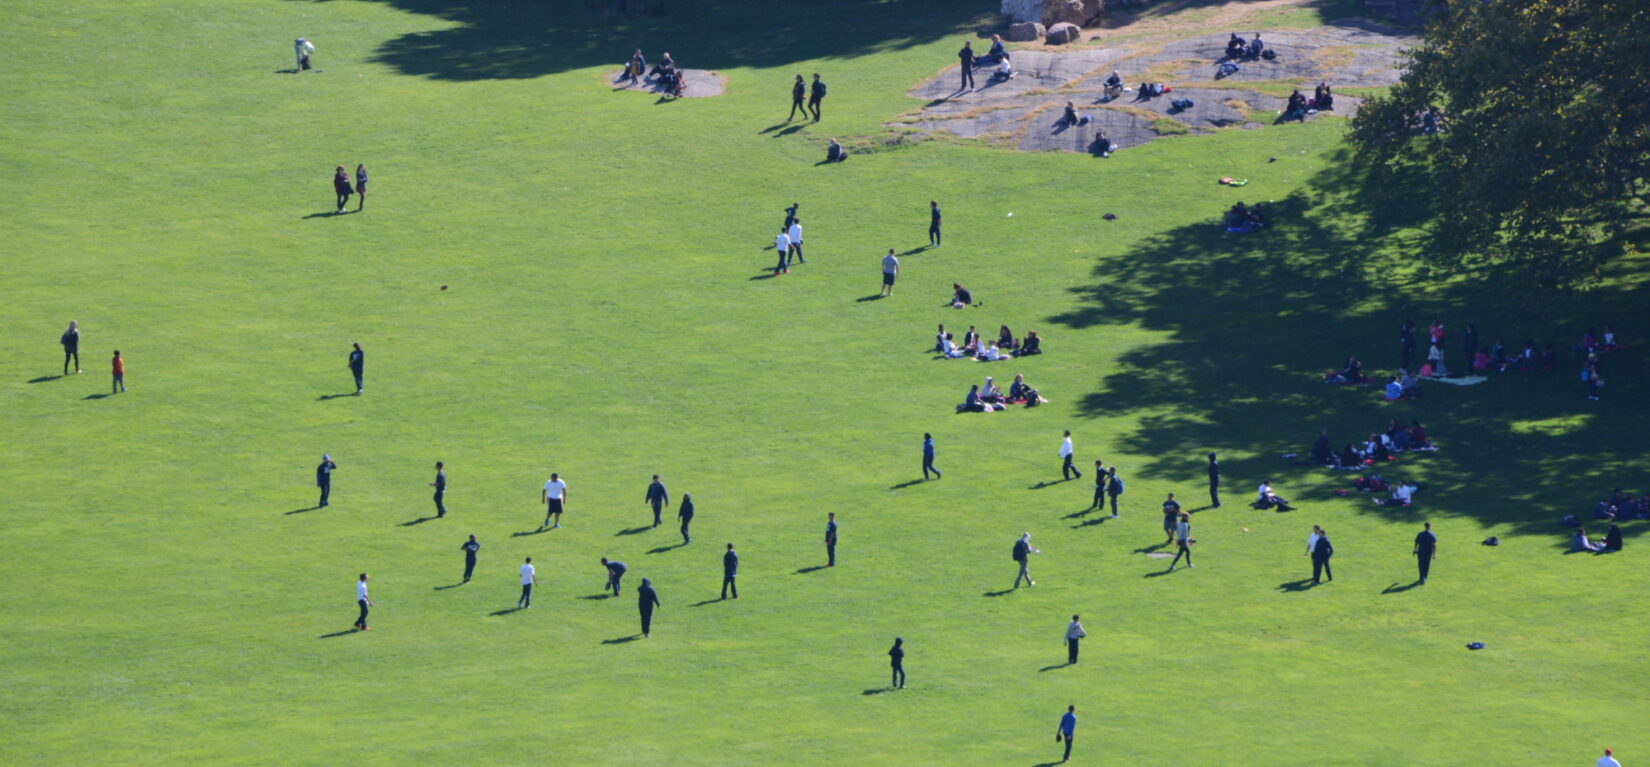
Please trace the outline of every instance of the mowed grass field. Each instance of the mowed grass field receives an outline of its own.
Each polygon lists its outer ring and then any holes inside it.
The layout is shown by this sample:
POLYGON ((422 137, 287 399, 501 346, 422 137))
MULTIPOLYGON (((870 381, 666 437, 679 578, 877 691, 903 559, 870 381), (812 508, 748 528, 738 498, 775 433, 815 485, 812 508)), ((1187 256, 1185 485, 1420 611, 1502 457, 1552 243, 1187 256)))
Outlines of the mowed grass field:
POLYGON ((0 41, 9 52, 0 143, 0 452, 7 492, 0 514, 0 764, 1035 764, 1059 758, 1051 733, 1066 704, 1078 705, 1082 764, 1307 765, 1582 764, 1610 744, 1626 762, 1648 759, 1643 522, 1629 523, 1624 554, 1565 557, 1559 519, 1617 487, 1646 488, 1643 263, 1628 263, 1591 294, 1538 307, 1508 305, 1493 273, 1438 279, 1400 261, 1412 219, 1361 207, 1341 157, 1342 120, 1167 139, 1104 159, 931 140, 880 147, 883 123, 919 105, 905 91, 953 60, 960 39, 987 27, 995 2, 676 3, 658 20, 600 20, 567 3, 12 0, 0 8, 0 41), (1454 360, 1465 321, 1516 348, 1528 336, 1569 348, 1589 325, 1611 324, 1633 347, 1604 361, 1605 399, 1586 401, 1572 351, 1554 376, 1514 375, 1394 405, 1316 379, 1351 353, 1388 370, 1404 315, 1446 321, 1454 360), (1442 450, 1382 470, 1429 486, 1410 510, 1334 495, 1352 476, 1290 466, 1321 427, 1347 442, 1392 418, 1421 418, 1442 450), (727 77, 724 96, 671 103, 610 89, 603 78, 636 46, 727 77), (1167 492, 1200 509, 1206 451, 1222 454, 1226 506, 1193 514, 1197 567, 1161 577, 1159 504, 1167 492), (930 358, 934 327, 1039 330, 1046 355, 997 365, 930 358), (1022 372, 1051 403, 987 416, 952 414, 970 384, 1022 372), (693 544, 651 522, 642 495, 652 473, 697 502, 693 544), (823 123, 782 127, 791 75, 819 71, 830 85, 823 123), (790 201, 800 202, 809 263, 768 279, 772 238, 790 201), (925 245, 929 199, 945 208, 945 247, 908 254, 895 296, 876 301, 879 257, 925 245), (1236 200, 1274 200, 1278 226, 1247 238, 1218 233, 1215 216, 1236 200), (1117 465, 1127 484, 1120 520, 1085 514, 1095 458, 1117 465), (373 175, 366 211, 332 217, 332 167, 363 162, 373 175), (1326 526, 1337 548, 1334 583, 1302 590, 1310 525, 1326 526), (539 488, 553 470, 571 484, 564 528, 540 534, 539 488), (1410 543, 1422 520, 1432 520, 1442 545, 1430 584, 1415 588, 1410 543), (638 632, 633 586, 651 577, 663 601, 651 639, 620 642, 638 632), (1036 587, 1010 593, 1012 541, 1032 531, 1036 587), (741 600, 716 602, 724 543, 742 552, 741 600), (58 333, 80 320, 84 375, 61 377, 58 333), (351 634, 356 574, 372 573, 373 631, 351 634), (314 510, 313 470, 323 451, 338 461, 330 507, 314 510), (1089 629, 1081 664, 1065 668, 1061 634, 1073 612, 1089 629), (893 637, 906 638, 908 689, 883 693, 893 637), (447 463, 449 516, 429 522, 429 487, 437 459, 447 463), (624 597, 601 600, 602 555, 630 564, 624 597), (539 566, 534 609, 510 613, 524 556, 539 566), (344 361, 352 341, 367 350, 367 395, 353 398, 344 361), (1283 514, 1246 508, 1264 478, 1300 508, 1283 514), (1061 430, 1072 429, 1084 479, 1058 483, 1061 430), (298 35, 315 41, 320 74, 285 74, 298 35), (922 433, 934 433, 944 480, 918 483, 922 433), (459 588, 460 545, 472 533, 483 543, 476 579, 459 588), (821 570, 826 512, 842 523, 838 567, 821 570), (832 135, 864 149, 843 165, 815 166, 832 135), (109 354, 126 356, 128 393, 107 397, 109 354), (952 282, 968 285, 983 307, 945 309, 952 282), (1213 183, 1222 174, 1253 179, 1240 191, 1213 183))

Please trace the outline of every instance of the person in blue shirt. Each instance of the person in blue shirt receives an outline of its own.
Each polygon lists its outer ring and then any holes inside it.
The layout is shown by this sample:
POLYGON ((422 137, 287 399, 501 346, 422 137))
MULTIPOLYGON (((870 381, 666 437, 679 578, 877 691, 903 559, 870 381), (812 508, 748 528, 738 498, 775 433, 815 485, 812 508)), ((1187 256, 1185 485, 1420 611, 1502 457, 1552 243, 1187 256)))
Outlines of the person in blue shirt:
POLYGON ((639 600, 639 607, 643 638, 650 638, 651 621, 654 608, 662 605, 649 579, 644 577, 637 591, 639 600))
POLYGON ((648 487, 644 501, 652 506, 654 517, 653 527, 658 527, 661 523, 662 508, 669 505, 669 498, 665 485, 661 482, 660 475, 653 475, 651 483, 648 487))
POLYGON ((825 532, 825 544, 827 549, 828 559, 827 567, 834 567, 835 561, 835 551, 838 540, 838 527, 834 513, 828 513, 828 520, 825 532))
POLYGON ((723 557, 724 577, 722 584, 721 599, 727 599, 731 588, 732 598, 738 599, 736 580, 739 562, 739 557, 732 543, 728 543, 726 552, 723 557))
POLYGON ((924 480, 926 481, 930 472, 937 478, 943 477, 942 473, 933 465, 934 456, 936 451, 931 433, 925 433, 923 447, 923 470, 924 480))
POLYGON ((608 574, 608 581, 604 591, 610 588, 615 597, 620 594, 622 577, 628 569, 624 563, 616 561, 609 561, 606 557, 602 557, 600 561, 606 569, 608 574))
POLYGON ((893 647, 888 652, 891 665, 891 682, 890 687, 894 689, 902 689, 905 685, 905 672, 903 668, 903 660, 905 653, 903 649, 903 638, 896 637, 893 647))
POLYGON ((316 483, 320 491, 320 497, 318 503, 318 508, 327 507, 330 493, 331 473, 337 468, 335 463, 331 460, 329 454, 324 454, 322 462, 316 468, 316 483))
POLYGON ((1064 754, 1061 762, 1069 762, 1077 719, 1074 705, 1069 705, 1066 713, 1061 717, 1056 734, 1056 743, 1064 741, 1064 754))
POLYGON ((1112 518, 1118 518, 1117 497, 1124 492, 1124 484, 1118 476, 1116 467, 1114 466, 1108 468, 1109 480, 1106 491, 1110 501, 1111 513, 1112 518))
POLYGON ((428 484, 435 489, 433 498, 437 512, 437 518, 442 518, 445 514, 445 510, 443 501, 446 484, 446 479, 443 466, 443 462, 439 461, 435 464, 437 472, 434 482, 428 484))
POLYGON ((461 546, 461 550, 465 551, 465 569, 462 582, 467 583, 470 581, 476 564, 477 554, 480 546, 474 535, 470 535, 468 541, 461 546))

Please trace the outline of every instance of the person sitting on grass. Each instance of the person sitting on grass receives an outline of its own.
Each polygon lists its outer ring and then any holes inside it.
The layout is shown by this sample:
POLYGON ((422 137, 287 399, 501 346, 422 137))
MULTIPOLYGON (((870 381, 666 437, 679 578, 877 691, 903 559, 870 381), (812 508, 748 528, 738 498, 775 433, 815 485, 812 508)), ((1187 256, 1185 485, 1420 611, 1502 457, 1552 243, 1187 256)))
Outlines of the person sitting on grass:
POLYGON ((1401 377, 1395 374, 1392 380, 1385 385, 1383 397, 1388 401, 1395 401, 1403 398, 1404 393, 1401 382, 1401 377))
POLYGON ((972 355, 978 352, 979 348, 979 336, 975 329, 975 327, 971 325, 965 335, 964 342, 962 348, 965 353, 972 355))
POLYGON ((1363 467, 1363 461, 1359 451, 1355 448, 1353 443, 1349 442, 1344 445, 1337 457, 1340 468, 1346 470, 1355 470, 1363 467))
POLYGON ((1604 550, 1603 546, 1598 544, 1592 543, 1587 537, 1584 527, 1577 527, 1570 541, 1569 553, 1592 552, 1596 553, 1604 550))
POLYGON ((1022 357, 1042 353, 1040 346, 1040 338, 1036 331, 1028 331, 1020 347, 1016 355, 1022 357))
POLYGON ((1620 527, 1616 524, 1612 524, 1607 532, 1603 542, 1602 551, 1613 552, 1622 550, 1623 546, 1623 540, 1620 527))
POLYGON ((1226 213, 1223 220, 1224 225, 1228 230, 1232 230, 1242 227, 1248 220, 1248 209, 1242 201, 1237 201, 1226 213))
POLYGON ((952 334, 946 333, 941 340, 942 346, 940 352, 946 358, 951 359, 962 358, 968 355, 966 352, 955 345, 952 334))
POLYGON ((984 346, 976 356, 979 361, 991 362, 1010 359, 1013 355, 1002 352, 996 342, 986 342, 984 346))
POLYGON ((1288 501, 1274 493, 1270 479, 1267 479, 1258 487, 1257 500, 1254 505, 1259 509, 1277 508, 1282 511, 1290 511, 1293 507, 1289 506, 1288 501))
POLYGON ((1329 465, 1334 463, 1332 446, 1325 428, 1316 439, 1311 448, 1310 453, 1314 465, 1329 465))
POLYGON ((1616 335, 1611 326, 1605 324, 1598 349, 1601 351, 1612 351, 1621 348, 1616 339, 1616 335))
POLYGON ((1325 374, 1324 381, 1329 383, 1353 385, 1367 384, 1369 379, 1363 374, 1361 363, 1355 356, 1349 356, 1342 370, 1325 374))
POLYGON ((992 405, 999 405, 1005 402, 1005 398, 1001 389, 995 384, 993 377, 987 376, 985 379, 984 384, 980 386, 978 391, 980 399, 985 402, 992 405))
POLYGON ((1121 96, 1124 91, 1124 85, 1120 74, 1117 70, 1113 70, 1103 83, 1103 94, 1102 99, 1105 101, 1110 101, 1121 96))
POLYGON ((1097 130, 1093 145, 1094 152, 1103 158, 1108 158, 1111 153, 1117 150, 1117 145, 1112 142, 1103 130, 1097 130))
POLYGON ((1009 389, 1008 398, 1009 403, 1023 403, 1028 406, 1034 406, 1046 402, 1040 395, 1037 390, 1026 383, 1023 374, 1017 374, 1009 389))
POLYGON ((1608 520, 1617 518, 1617 507, 1611 503, 1611 499, 1607 497, 1601 499, 1595 506, 1592 516, 1596 519, 1608 520))
POLYGON ((953 296, 951 304, 952 308, 963 308, 973 304, 973 299, 970 291, 957 283, 953 283, 953 296))
POLYGON ((1422 394, 1419 385, 1419 378, 1405 370, 1400 370, 1400 376, 1399 380, 1402 391, 1402 396, 1406 398, 1418 398, 1422 394))
POLYGON ((1375 505, 1388 506, 1410 506, 1415 488, 1406 481, 1401 480, 1396 483, 1391 492, 1391 497, 1387 499, 1373 498, 1375 505))
POLYGON ((1007 351, 1015 349, 1018 344, 1011 331, 1006 325, 1001 325, 997 344, 1000 349, 1007 351))
POLYGON ((948 336, 943 324, 939 324, 936 336, 936 343, 933 351, 936 353, 943 353, 945 350, 945 342, 948 336))
POLYGON ((1379 435, 1371 433, 1366 441, 1364 449, 1364 457, 1378 465, 1391 459, 1390 452, 1386 444, 1379 435))
POLYGON ((1386 435, 1393 449, 1397 451, 1408 451, 1411 447, 1409 431, 1395 418, 1391 418, 1386 431, 1386 435))
POLYGON ((963 404, 958 407, 959 412, 984 412, 988 409, 986 404, 982 400, 979 393, 979 385, 973 385, 966 396, 963 404))
POLYGON ((1312 107, 1320 111, 1325 111, 1332 110, 1333 102, 1333 96, 1331 88, 1326 82, 1320 82, 1315 90, 1315 94, 1312 101, 1312 107))
POLYGON ((1281 121, 1298 120, 1304 122, 1306 115, 1306 97, 1296 88, 1288 98, 1285 109, 1281 117, 1281 121))
POLYGON ((1432 451, 1438 449, 1431 444, 1426 430, 1424 426, 1417 420, 1412 419, 1409 435, 1410 450, 1427 451, 1432 451))
POLYGON ((847 151, 836 139, 832 138, 828 140, 826 163, 837 163, 845 161, 848 155, 847 151))

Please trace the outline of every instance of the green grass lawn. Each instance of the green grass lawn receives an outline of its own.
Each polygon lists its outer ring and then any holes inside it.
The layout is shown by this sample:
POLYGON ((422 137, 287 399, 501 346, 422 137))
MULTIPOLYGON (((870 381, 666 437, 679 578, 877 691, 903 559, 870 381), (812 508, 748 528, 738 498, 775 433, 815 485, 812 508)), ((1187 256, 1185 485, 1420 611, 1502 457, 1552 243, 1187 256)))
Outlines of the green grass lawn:
POLYGON ((958 41, 988 27, 996 2, 672 3, 670 16, 633 22, 590 18, 581 3, 13 0, 0 9, 0 41, 10 53, 0 132, 0 459, 7 468, 0 580, 0 764, 1034 764, 1059 758, 1051 733, 1066 704, 1078 705, 1082 763, 1313 765, 1583 764, 1607 745, 1641 763, 1650 739, 1633 721, 1647 699, 1641 521, 1618 556, 1564 556, 1558 520, 1616 486, 1645 487, 1643 263, 1630 263, 1593 293, 1533 308, 1508 304, 1494 274, 1433 276, 1401 259, 1417 210, 1368 211, 1342 161, 1342 120, 1168 138, 1103 159, 1064 153, 1021 154, 957 141, 909 142, 818 167, 828 136, 872 147, 887 121, 918 106, 905 91, 953 60, 958 41), (1515 347, 1527 336, 1569 347, 1590 324, 1611 324, 1635 347, 1605 360, 1606 399, 1587 402, 1570 352, 1556 376, 1518 375, 1395 405, 1316 381, 1350 353, 1390 369, 1403 315, 1448 322, 1453 356, 1466 320, 1515 347), (1288 465, 1320 427, 1351 440, 1397 417, 1422 419, 1443 449, 1384 470, 1429 485, 1410 511, 1332 495, 1351 478, 1288 465), (610 89, 603 79, 636 45, 727 76, 725 96, 671 103, 610 89), (1160 577, 1158 504, 1167 492, 1203 506, 1203 452, 1221 451, 1227 505, 1195 514, 1197 568, 1160 577), (1000 365, 930 359, 934 325, 1040 331, 1047 355, 1000 365), (1119 521, 1085 514, 1091 478, 1059 484, 1058 437, 1071 428, 1083 467, 1102 457, 1128 481, 1119 521), (1019 372, 1050 404, 985 416, 952 414, 970 384, 1019 372), (692 545, 651 521, 641 497, 653 472, 699 506, 692 545), (782 126, 791 75, 820 71, 831 87, 822 124, 782 126), (906 255, 896 296, 876 301, 879 256, 924 245, 930 198, 944 205, 946 245, 906 255), (809 263, 770 279, 772 237, 789 202, 800 201, 809 263), (1249 238, 1220 234, 1213 220, 1235 200, 1273 200, 1278 226, 1249 238), (373 172, 366 211, 332 217, 331 168, 362 162, 373 172), (1337 548, 1334 584, 1299 591, 1311 524, 1328 527, 1337 548), (539 487, 556 470, 571 484, 565 528, 537 535, 539 487), (1432 583, 1414 589, 1410 540, 1426 518, 1443 540, 1432 583), (664 603, 650 639, 637 641, 632 587, 651 577, 664 603), (1012 541, 1030 530, 1037 587, 1010 593, 1012 541), (723 543, 743 552, 742 600, 716 602, 723 543), (59 378, 58 333, 80 320, 84 374, 59 378), (336 635, 354 620, 353 581, 372 573, 373 632, 336 635), (449 468, 448 518, 421 523, 435 460, 449 468), (1061 632, 1073 612, 1090 630, 1081 665, 1062 668, 1061 632), (339 462, 331 507, 314 511, 313 469, 323 451, 339 462), (905 637, 910 688, 883 694, 892 637, 905 637), (1245 508, 1266 477, 1301 508, 1287 515, 1245 508), (600 600, 603 555, 631 565, 624 598, 600 600), (535 609, 511 613, 523 556, 539 565, 535 609), (344 359, 352 341, 367 349, 367 395, 352 398, 344 359), (297 35, 314 40, 321 74, 285 75, 297 35), (922 432, 935 434, 944 480, 918 483, 922 432), (842 522, 840 566, 821 571, 825 514, 842 522), (476 580, 460 588, 461 542, 474 533, 484 545, 476 580), (128 393, 102 398, 114 348, 126 355, 128 393), (944 309, 953 281, 969 286, 983 307, 944 309))

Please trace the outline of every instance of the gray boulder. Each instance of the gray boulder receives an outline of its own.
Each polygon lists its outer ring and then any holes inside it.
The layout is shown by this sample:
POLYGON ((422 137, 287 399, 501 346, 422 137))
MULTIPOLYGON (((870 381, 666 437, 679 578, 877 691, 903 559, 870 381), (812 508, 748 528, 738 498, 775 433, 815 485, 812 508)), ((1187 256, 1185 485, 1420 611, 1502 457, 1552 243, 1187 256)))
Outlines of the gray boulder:
POLYGON ((1043 38, 1047 31, 1043 24, 1035 22, 1023 22, 1011 25, 1006 36, 1007 41, 1018 42, 1035 42, 1043 38))
POLYGON ((1061 22, 1049 27, 1046 34, 1046 42, 1050 44, 1063 44, 1077 42, 1081 37, 1081 30, 1076 24, 1061 22))
POLYGON ((1104 13, 1107 0, 1001 0, 1001 14, 1008 18, 1011 23, 1041 23, 1047 28, 1059 23, 1069 23, 1081 26, 1095 20, 1104 13))

